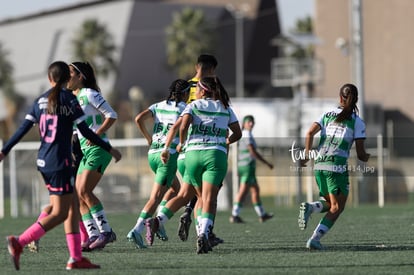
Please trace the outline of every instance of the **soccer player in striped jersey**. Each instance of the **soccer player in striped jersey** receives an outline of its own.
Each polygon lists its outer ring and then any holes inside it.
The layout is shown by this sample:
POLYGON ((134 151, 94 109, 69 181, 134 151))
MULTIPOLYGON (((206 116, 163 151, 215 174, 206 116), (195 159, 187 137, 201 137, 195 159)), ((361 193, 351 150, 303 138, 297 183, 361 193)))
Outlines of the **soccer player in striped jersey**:
POLYGON ((305 165, 309 159, 311 148, 312 150, 313 138, 318 132, 321 132, 318 150, 318 155, 315 160, 314 171, 316 182, 319 188, 320 200, 313 202, 301 202, 298 221, 299 228, 302 230, 306 229, 308 221, 312 213, 319 213, 326 212, 306 244, 307 249, 323 250, 320 240, 331 228, 344 210, 349 191, 349 180, 347 160, 349 159, 350 150, 354 142, 358 159, 364 162, 368 161, 370 154, 366 153, 364 145, 366 127, 364 122, 358 115, 357 100, 358 102, 358 92, 357 87, 352 84, 345 84, 340 88, 339 97, 340 106, 333 110, 326 112, 318 122, 314 122, 306 134, 305 145, 305 152, 307 157, 300 162, 305 165))
MULTIPOLYGON (((80 162, 76 177, 76 189, 79 197, 82 220, 86 233, 81 230, 82 240, 82 249, 86 251, 105 248, 106 244, 116 240, 116 236, 111 227, 108 220, 102 203, 93 191, 99 182, 111 160, 111 158, 106 151, 95 145, 78 131, 77 134, 79 140, 83 156, 80 162)), ((71 89, 76 96, 86 116, 86 122, 90 128, 104 140, 109 143, 107 132, 117 119, 117 114, 103 97, 98 86, 93 68, 88 62, 74 62, 69 65, 71 77, 68 83, 68 88, 71 89)))
POLYGON ((17 131, 4 146, 0 153, 0 162, 35 124, 39 124, 40 144, 37 160, 37 166, 49 191, 51 210, 50 214, 37 221, 18 236, 7 236, 8 248, 16 270, 20 269, 20 256, 23 251, 23 247, 33 241, 39 239, 56 226, 63 223, 70 257, 65 269, 82 269, 99 268, 100 266, 92 263, 86 258, 82 256, 81 244, 79 230, 79 206, 73 183, 72 168, 71 142, 74 122, 83 135, 110 153, 118 162, 121 158, 120 152, 101 139, 84 123, 86 118, 75 96, 69 91, 64 89, 70 77, 69 66, 60 60, 51 64, 48 69, 48 78, 52 88, 36 99, 25 119, 17 131))
POLYGON ((238 172, 240 180, 240 188, 233 205, 232 214, 230 218, 230 223, 241 223, 245 222, 239 216, 242 205, 246 195, 250 190, 251 200, 260 222, 264 222, 273 217, 273 214, 265 212, 260 197, 260 190, 256 176, 256 158, 265 164, 271 169, 273 169, 273 165, 263 158, 261 154, 256 150, 257 145, 252 133, 254 125, 254 118, 252 115, 248 115, 243 118, 242 133, 242 137, 238 143, 238 172))
MULTIPOLYGON (((155 174, 154 183, 150 197, 141 212, 134 227, 130 231, 127 236, 128 240, 135 243, 137 248, 144 248, 146 247, 142 240, 141 234, 145 226, 151 227, 150 220, 168 189, 171 187, 177 171, 177 160, 178 154, 175 149, 178 143, 178 137, 175 138, 169 149, 171 153, 171 159, 166 163, 161 162, 160 153, 164 150, 165 144, 166 136, 171 126, 175 123, 186 106, 186 101, 188 100, 190 85, 186 80, 178 79, 171 83, 169 90, 169 95, 167 99, 153 104, 136 116, 135 121, 139 129, 147 141, 149 146, 148 157, 149 166, 155 174), (153 129, 152 136, 145 126, 147 120, 153 120, 153 129)), ((160 239, 167 240, 167 236, 162 232, 160 232, 160 239)), ((147 244, 152 245, 153 239, 147 237, 147 244)), ((178 192, 179 186, 179 182, 174 191, 178 192)))
MULTIPOLYGON (((220 88, 219 80, 215 77, 203 77, 197 85, 196 100, 190 103, 183 112, 179 133, 180 137, 177 150, 181 152, 181 148, 186 142, 185 173, 182 186, 178 195, 167 203, 160 213, 153 221, 154 225, 151 229, 152 234, 163 228, 163 224, 170 219, 181 205, 182 199, 186 194, 195 192, 198 198, 196 207, 197 219, 197 233, 198 237, 197 244, 197 253, 207 253, 212 249, 208 240, 210 232, 214 225, 217 196, 227 171, 227 155, 228 145, 241 138, 241 129, 234 111, 229 105, 227 93, 220 88), (227 136, 228 128, 232 131, 231 135, 227 136)), ((169 151, 165 150, 161 156, 165 162, 169 159, 169 151)))
MULTIPOLYGON (((190 91, 190 95, 187 103, 189 103, 196 99, 195 95, 198 81, 203 77, 215 77, 215 71, 218 65, 217 59, 213 55, 209 54, 200 54, 197 59, 197 62, 195 66, 196 73, 189 81, 191 86, 190 91)), ((197 201, 197 197, 195 196, 186 204, 184 212, 180 217, 179 221, 178 234, 179 238, 183 241, 188 240, 189 230, 192 222, 191 215, 197 201)), ((210 239, 214 245, 216 245, 223 242, 223 240, 215 235, 211 229, 210 234, 210 239)), ((185 155, 183 151, 179 156, 178 160, 179 164, 178 163, 179 167, 184 167, 185 155)), ((182 149, 185 150, 184 146, 182 149)), ((221 87, 223 90, 225 88, 221 87)))

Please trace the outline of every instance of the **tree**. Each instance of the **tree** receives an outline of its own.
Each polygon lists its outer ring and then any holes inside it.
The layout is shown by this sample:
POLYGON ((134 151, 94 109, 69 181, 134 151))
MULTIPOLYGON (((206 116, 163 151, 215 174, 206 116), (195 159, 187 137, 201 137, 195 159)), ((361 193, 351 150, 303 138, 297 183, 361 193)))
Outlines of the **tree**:
POLYGON ((91 19, 84 21, 78 32, 78 35, 72 40, 74 52, 74 60, 87 61, 94 67, 96 74, 106 77, 112 72, 116 71, 117 67, 113 55, 116 49, 112 35, 107 30, 105 26, 101 24, 95 19, 91 19))
MULTIPOLYGON (((300 19, 297 20, 294 29, 290 31, 293 35, 301 36, 308 35, 312 35, 313 33, 313 27, 312 20, 310 16, 307 16, 306 18, 300 19)), ((291 53, 291 57, 298 59, 308 58, 312 58, 314 55, 314 47, 313 45, 312 45, 305 46, 300 46, 296 47, 294 51, 291 53)))
POLYGON ((8 59, 8 53, 0 42, 0 89, 3 93, 5 99, 7 103, 8 115, 5 119, 0 118, 0 123, 1 133, 0 138, 8 138, 8 133, 10 132, 13 125, 13 119, 20 105, 24 104, 24 98, 16 93, 14 84, 13 75, 13 67, 11 63, 8 59))
POLYGON ((178 77, 183 78, 190 78, 194 72, 194 63, 200 53, 207 52, 212 52, 214 41, 212 28, 206 23, 205 16, 202 10, 196 10, 187 7, 180 12, 174 13, 172 23, 166 28, 167 38, 167 45, 166 49, 167 53, 167 62, 168 66, 177 72, 178 77))
POLYGON ((302 19, 298 19, 296 22, 295 28, 293 31, 293 32, 301 34, 309 34, 313 33, 313 29, 312 20, 310 16, 306 16, 306 17, 302 19))
POLYGON ((14 89, 14 84, 12 75, 13 73, 13 67, 11 63, 9 62, 7 58, 8 52, 4 49, 2 44, 0 42, 0 87, 5 97, 13 102, 14 101, 19 98, 14 89))

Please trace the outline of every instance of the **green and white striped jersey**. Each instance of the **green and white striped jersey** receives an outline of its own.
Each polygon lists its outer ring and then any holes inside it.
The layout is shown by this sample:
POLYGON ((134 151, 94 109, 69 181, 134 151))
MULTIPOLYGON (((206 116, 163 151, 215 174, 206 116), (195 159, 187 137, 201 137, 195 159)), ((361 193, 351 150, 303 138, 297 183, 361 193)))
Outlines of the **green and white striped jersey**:
POLYGON ((227 137, 228 126, 233 123, 238 122, 236 115, 231 107, 225 108, 219 100, 205 99, 199 99, 188 104, 182 115, 189 114, 192 116, 192 124, 190 128, 187 143, 186 152, 193 150, 208 150, 215 149, 223 151, 227 153, 226 137, 227 137))
MULTIPOLYGON (((168 131, 175 123, 186 106, 187 105, 183 102, 176 103, 175 101, 169 101, 166 100, 153 104, 148 108, 152 113, 154 118, 154 123, 152 139, 152 143, 149 150, 148 154, 156 153, 162 151, 165 145, 167 135, 168 131)), ((170 147, 170 153, 176 153, 176 147, 179 143, 178 134, 173 140, 170 147)))
POLYGON ((249 145, 254 146, 252 147, 256 149, 256 143, 251 131, 247 130, 248 129, 243 129, 242 134, 242 136, 238 143, 238 166, 248 166, 256 161, 257 160, 253 157, 251 155, 248 148, 249 145))
POLYGON ((339 123, 335 122, 336 116, 342 111, 341 107, 325 113, 317 123, 321 126, 320 140, 318 150, 319 155, 315 162, 314 170, 326 170, 341 173, 345 172, 347 169, 347 161, 349 157, 350 150, 355 139, 365 139, 366 137, 365 128, 366 130, 365 124, 361 118, 355 113, 352 114, 352 118, 339 123))
MULTIPOLYGON (((83 88, 78 92, 77 98, 83 111, 84 111, 86 117, 85 121, 91 130, 95 132, 100 128, 103 123, 105 118, 112 118, 117 119, 117 114, 112 108, 106 101, 103 97, 101 93, 93 89, 87 88, 83 88)), ((77 132, 79 140, 80 140, 81 148, 85 148, 87 139, 83 137, 83 136, 79 130, 77 132)), ((106 134, 101 135, 102 140, 108 141, 108 138, 106 134)))

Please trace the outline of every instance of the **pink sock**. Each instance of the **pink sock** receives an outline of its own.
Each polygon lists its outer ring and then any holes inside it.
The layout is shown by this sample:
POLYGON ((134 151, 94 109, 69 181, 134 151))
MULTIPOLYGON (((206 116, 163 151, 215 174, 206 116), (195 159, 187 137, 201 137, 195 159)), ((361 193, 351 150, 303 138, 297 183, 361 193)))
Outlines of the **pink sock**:
POLYGON ((32 241, 34 240, 38 240, 43 236, 47 233, 46 232, 42 226, 37 222, 36 222, 24 231, 18 238, 20 245, 24 247, 24 246, 28 244, 32 241))
POLYGON ((70 234, 66 234, 66 236, 67 244, 70 256, 72 258, 76 261, 78 261, 82 259, 82 255, 81 240, 80 233, 68 233, 70 234))
POLYGON ((44 212, 42 211, 39 216, 37 220, 38 222, 49 215, 47 212, 44 212))
POLYGON ((80 232, 81 242, 87 242, 89 238, 87 231, 83 222, 81 221, 79 222, 80 232))

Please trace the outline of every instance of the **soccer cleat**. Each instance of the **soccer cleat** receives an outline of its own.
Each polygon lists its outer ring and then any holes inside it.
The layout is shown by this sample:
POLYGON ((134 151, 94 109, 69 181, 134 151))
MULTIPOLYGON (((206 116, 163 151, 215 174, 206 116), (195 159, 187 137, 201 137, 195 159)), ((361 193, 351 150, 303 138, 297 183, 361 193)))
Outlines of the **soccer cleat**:
POLYGON ((210 251, 212 251, 212 249, 210 245, 209 244, 208 240, 205 235, 203 233, 199 235, 197 239, 197 254, 206 254, 210 251))
POLYGON ((39 240, 35 240, 31 242, 27 245, 28 247, 30 252, 37 253, 39 252, 39 240))
POLYGON ((324 249, 320 242, 320 241, 312 239, 311 237, 307 242, 306 244, 306 248, 308 248, 310 250, 322 250, 324 249))
POLYGON ((265 213, 264 215, 259 218, 259 221, 262 223, 272 218, 273 218, 274 214, 273 216, 273 213, 265 213))
POLYGON ((238 216, 231 216, 229 219, 230 223, 244 223, 244 221, 238 216))
POLYGON ((161 222, 159 222, 159 227, 155 234, 158 238, 159 239, 163 241, 168 241, 168 237, 166 233, 165 229, 161 222))
POLYGON ((100 267, 99 265, 91 263, 89 259, 85 257, 82 257, 81 260, 77 261, 76 261, 72 258, 71 257, 67 263, 66 270, 79 269, 99 269, 100 267))
POLYGON ((147 232, 146 233, 146 240, 148 245, 152 246, 154 239, 155 234, 159 229, 159 220, 156 218, 152 218, 148 219, 145 225, 146 225, 147 232))
POLYGON ((99 237, 92 243, 89 246, 90 250, 101 249, 103 249, 106 245, 107 244, 116 241, 116 234, 111 230, 110 232, 106 232, 100 233, 99 237))
POLYGON ((137 248, 142 249, 147 248, 147 247, 144 243, 141 235, 137 233, 133 230, 132 230, 128 233, 127 238, 129 242, 134 242, 137 248))
POLYGON ((18 238, 14 236, 9 236, 7 237, 8 249, 9 253, 14 264, 16 270, 19 270, 19 262, 20 256, 23 251, 23 248, 18 241, 18 238))
POLYGON ((82 251, 84 252, 88 252, 92 251, 90 247, 91 244, 97 240, 99 236, 91 236, 86 242, 82 242, 81 245, 82 251))
POLYGON ((312 207, 309 203, 305 202, 302 202, 300 206, 298 221, 298 225, 301 230, 305 230, 307 226, 308 221, 312 213, 312 207))
POLYGON ((187 240, 189 235, 189 231, 192 221, 191 217, 191 213, 185 211, 180 217, 178 232, 178 234, 179 238, 183 241, 185 241, 187 240))
POLYGON ((214 247, 218 245, 219 244, 224 243, 224 240, 218 237, 212 232, 210 232, 209 235, 208 239, 210 247, 214 247))

